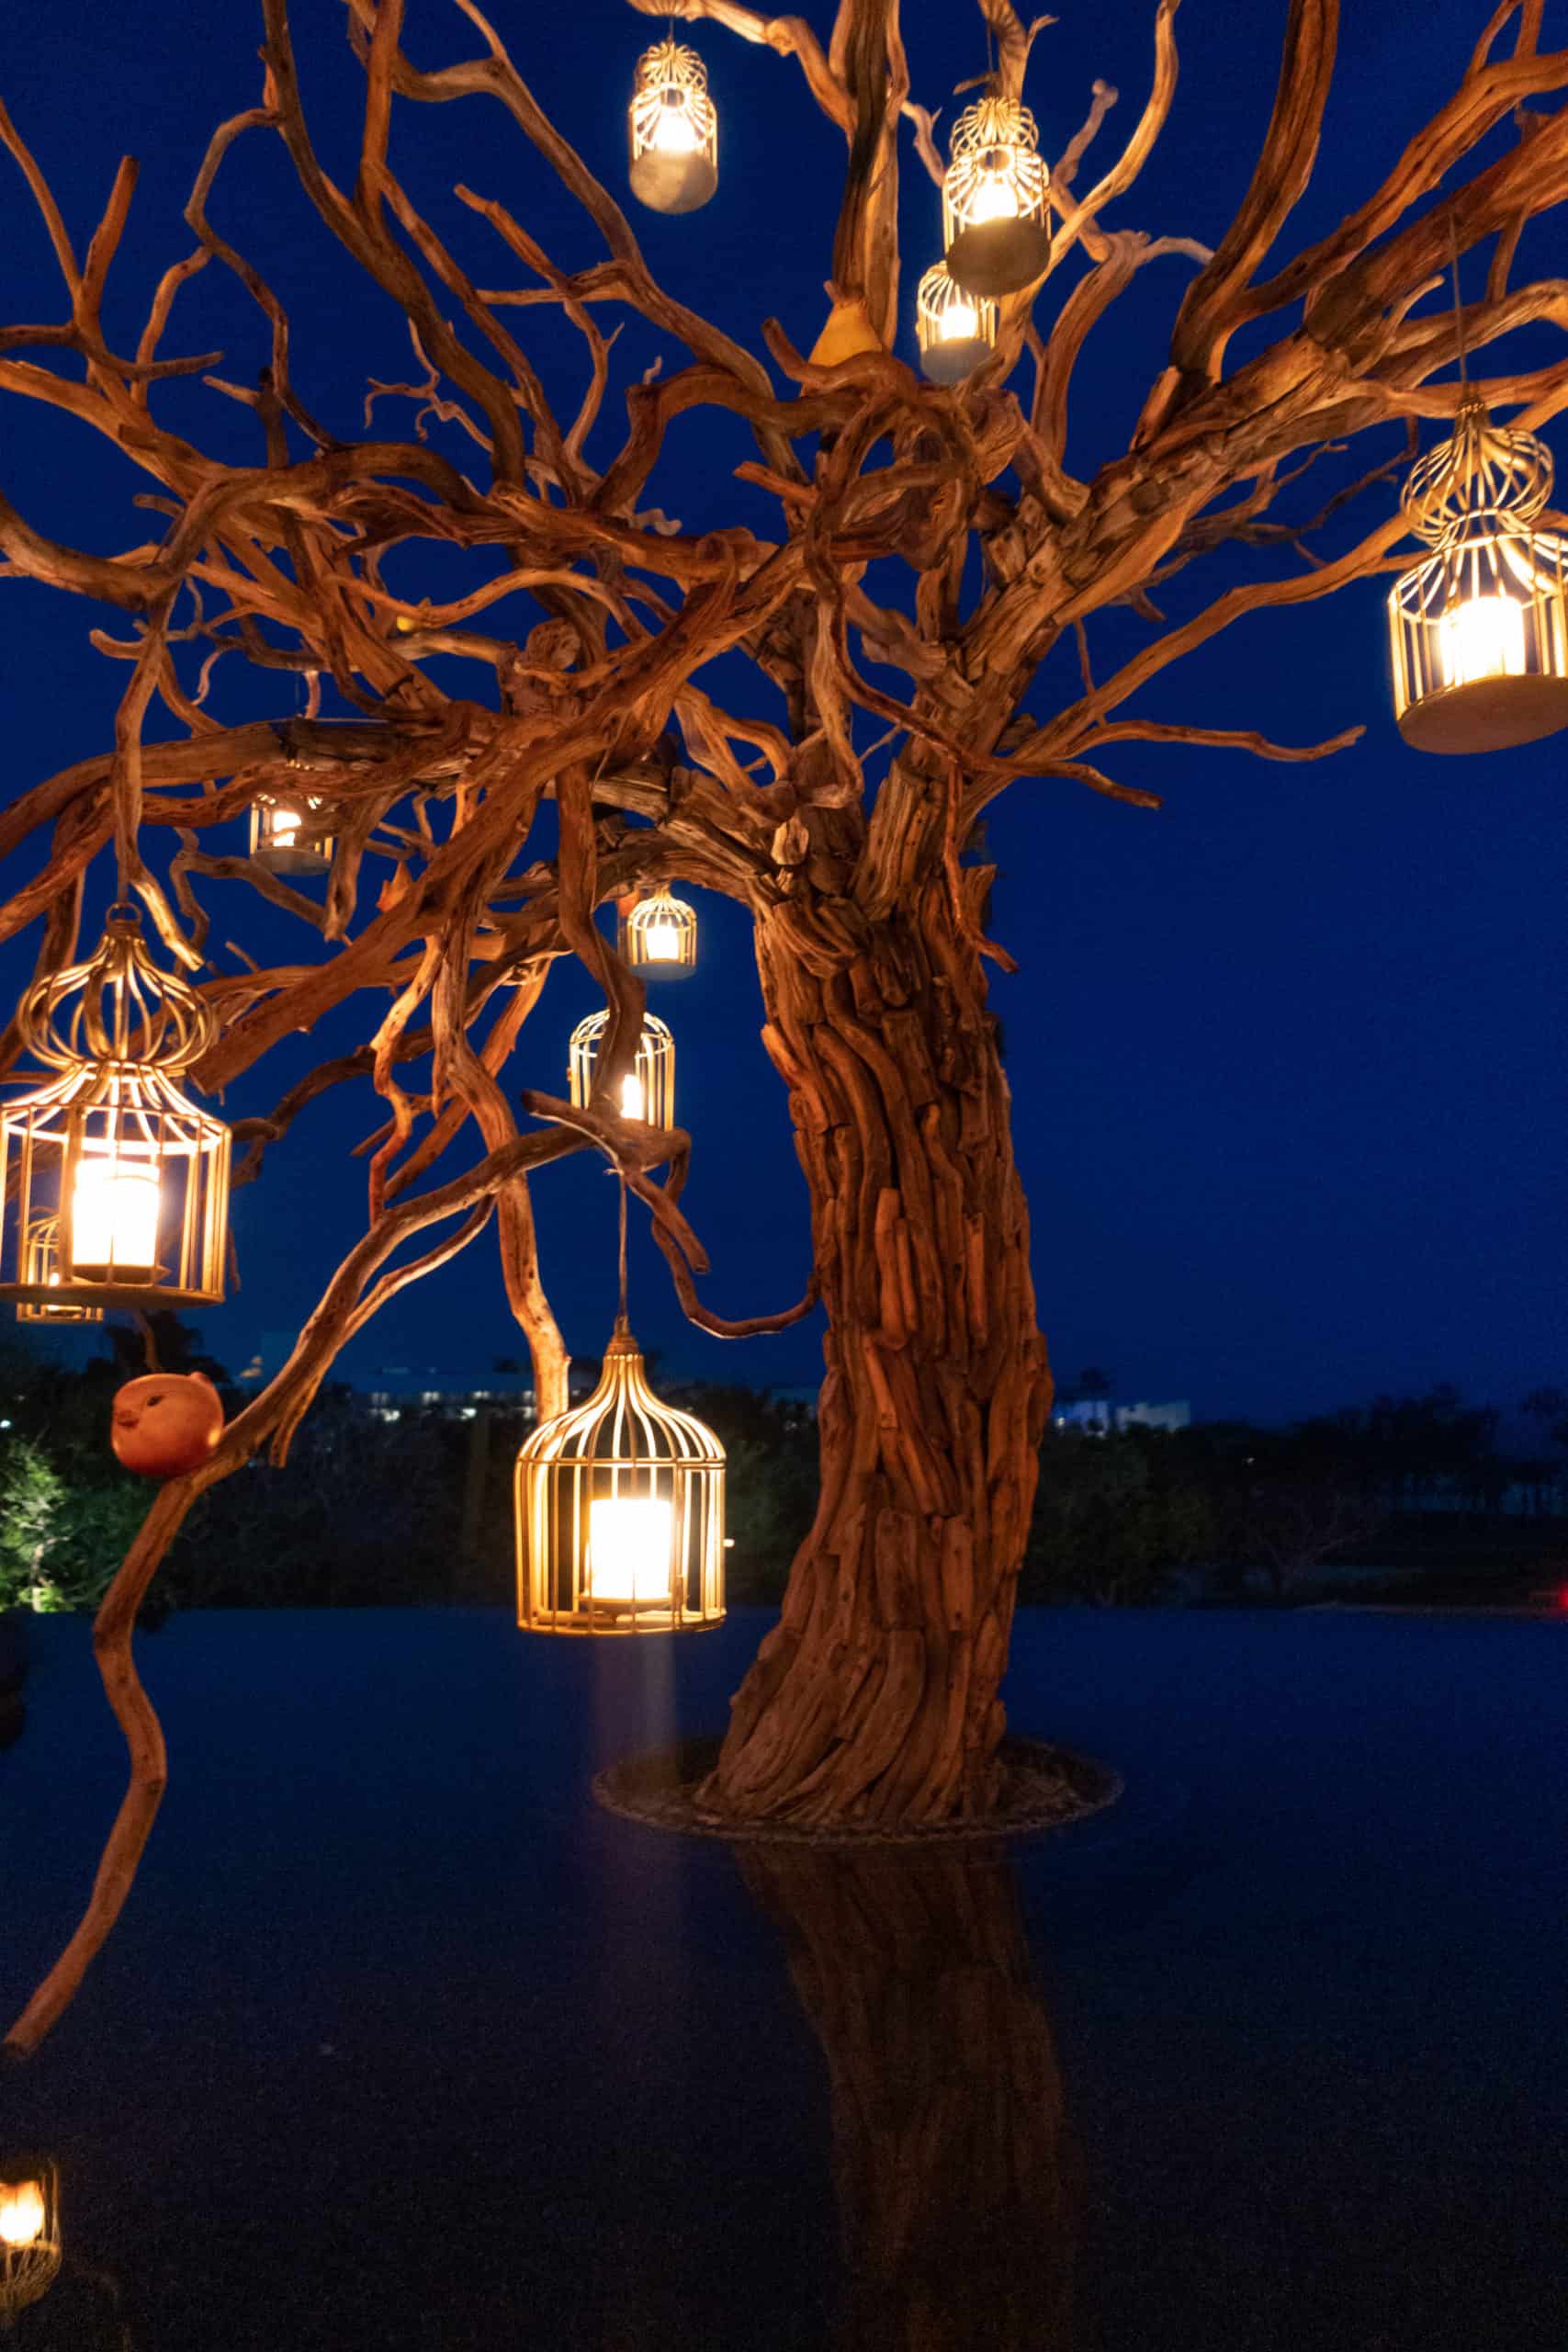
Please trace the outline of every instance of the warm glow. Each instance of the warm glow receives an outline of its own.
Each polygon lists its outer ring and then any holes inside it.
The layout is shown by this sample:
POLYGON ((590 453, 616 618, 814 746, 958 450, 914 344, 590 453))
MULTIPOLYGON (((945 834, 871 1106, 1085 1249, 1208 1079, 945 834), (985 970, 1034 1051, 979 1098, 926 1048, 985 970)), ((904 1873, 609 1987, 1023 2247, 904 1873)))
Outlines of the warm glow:
POLYGON ((0 2187, 0 2243, 10 2248, 20 2248, 36 2244, 44 2233, 47 2217, 45 2199, 40 2185, 34 2180, 9 2187, 0 2187))
POLYGON ((621 1112, 624 1116, 641 1120, 645 1114, 645 1099, 643 1082, 634 1071, 623 1079, 621 1089, 621 1112))
POLYGON ((683 155, 697 153, 703 144, 703 136, 690 111, 674 92, 668 90, 662 93, 659 107, 648 132, 646 145, 650 151, 668 155, 683 155))
POLYGON ((1524 674, 1527 667, 1523 606, 1518 602, 1503 594, 1475 595, 1441 615, 1438 627, 1438 659, 1441 684, 1446 686, 1463 685, 1492 677, 1524 674))
POLYGON ((966 341, 977 338, 981 333, 977 306, 965 301, 950 303, 939 315, 936 322, 939 339, 945 342, 966 341))
POLYGON ((626 1602, 670 1601, 672 1579, 672 1504, 666 1499, 595 1499, 589 1505, 589 1530, 585 1568, 588 1595, 596 1601, 626 1602))
POLYGON ((297 843, 302 821, 301 812, 279 803, 274 808, 268 831, 268 842, 271 847, 286 849, 294 847, 297 843))
POLYGON ((157 1174, 144 1164, 130 1165, 113 1155, 106 1157, 83 1157, 77 1169, 73 1197, 72 1259, 77 1268, 112 1268, 117 1271, 147 1271, 156 1266, 161 1190, 157 1174))
POLYGON ((964 208, 965 221, 971 225, 1020 217, 1019 190, 1010 173, 1004 170, 987 170, 980 175, 975 192, 964 208))
POLYGON ((668 923, 652 923, 644 928, 641 934, 645 961, 681 961, 681 940, 677 927, 668 923))

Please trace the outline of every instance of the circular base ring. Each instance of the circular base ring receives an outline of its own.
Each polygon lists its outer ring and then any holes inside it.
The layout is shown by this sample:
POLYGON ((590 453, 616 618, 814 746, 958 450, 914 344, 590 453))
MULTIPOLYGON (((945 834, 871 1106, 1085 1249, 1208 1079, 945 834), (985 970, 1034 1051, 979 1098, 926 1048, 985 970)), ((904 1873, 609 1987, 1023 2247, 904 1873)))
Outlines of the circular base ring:
POLYGON ((592 1781, 593 1799, 606 1812, 666 1833, 739 1842, 826 1846, 860 1849, 971 1844, 1036 1836, 1068 1826, 1113 1804, 1122 1792, 1123 1781, 1111 1768, 1055 1744, 1019 1737, 1004 1739, 998 1757, 1004 1772, 1001 1802, 984 1818, 906 1826, 878 1822, 819 1824, 762 1820, 729 1820, 697 1811, 694 1793, 717 1760, 720 1744, 716 1739, 694 1739, 620 1760, 599 1773, 592 1781))
POLYGON ((1533 674, 1483 678, 1436 691, 1409 705, 1397 719, 1402 737, 1415 749, 1443 754, 1470 754, 1513 748, 1542 739, 1568 726, 1568 679, 1533 674))

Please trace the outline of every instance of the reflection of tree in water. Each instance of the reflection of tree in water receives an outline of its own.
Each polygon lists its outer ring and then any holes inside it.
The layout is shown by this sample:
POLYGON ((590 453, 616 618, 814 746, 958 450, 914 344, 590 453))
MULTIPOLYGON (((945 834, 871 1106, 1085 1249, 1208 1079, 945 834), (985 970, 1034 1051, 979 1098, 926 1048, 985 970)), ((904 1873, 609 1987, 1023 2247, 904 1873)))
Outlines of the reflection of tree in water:
POLYGON ((1061 2086, 1052 2037, 1034 1979, 1010 1869, 998 1859, 961 1853, 854 1852, 756 1847, 738 1850, 748 1888, 785 1935, 794 1984, 829 2063, 839 2199, 850 2276, 842 2352, 1066 2352, 1071 2334, 1071 2236, 1061 2086))

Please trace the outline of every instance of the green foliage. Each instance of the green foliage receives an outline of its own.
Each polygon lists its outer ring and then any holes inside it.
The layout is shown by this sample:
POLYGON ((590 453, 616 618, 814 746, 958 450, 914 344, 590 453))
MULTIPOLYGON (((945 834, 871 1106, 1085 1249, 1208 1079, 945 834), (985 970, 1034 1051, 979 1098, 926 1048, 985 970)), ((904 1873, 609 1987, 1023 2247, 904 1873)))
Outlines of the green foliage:
POLYGON ((14 1436, 0 1453, 0 1607, 26 1607, 43 1612, 96 1609, 143 1514, 148 1498, 141 1484, 120 1476, 90 1485, 62 1477, 36 1441, 14 1436))

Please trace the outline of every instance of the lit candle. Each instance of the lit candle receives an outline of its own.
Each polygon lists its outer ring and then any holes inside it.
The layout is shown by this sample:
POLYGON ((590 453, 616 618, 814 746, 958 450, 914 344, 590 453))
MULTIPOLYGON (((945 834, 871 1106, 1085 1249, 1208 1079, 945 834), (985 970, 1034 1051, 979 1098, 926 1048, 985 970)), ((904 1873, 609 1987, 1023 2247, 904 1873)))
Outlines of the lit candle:
POLYGON ((690 112, 683 101, 683 93, 672 87, 668 87, 660 93, 660 103, 647 142, 651 151, 669 155, 684 155, 695 153, 702 144, 701 136, 690 112))
POLYGON ((939 337, 942 341, 953 342, 977 338, 979 332, 978 311, 975 306, 965 301, 949 304, 939 315, 938 326, 939 337))
POLYGON ((624 1116, 641 1120, 645 1114, 645 1100, 643 1083, 635 1072, 626 1076, 622 1081, 621 1093, 621 1110, 624 1116))
POLYGON ((1487 678, 1524 674, 1527 666, 1523 605, 1506 595, 1477 595, 1441 614, 1438 630, 1438 650, 1441 684, 1450 686, 1467 684, 1487 678))
POLYGON ((594 1600, 621 1603, 670 1602, 672 1585, 672 1504, 667 1499, 614 1498, 590 1502, 586 1572, 587 1593, 594 1600))
POLYGON ((1004 169, 982 171, 975 194, 966 208, 966 219, 970 225, 1019 217, 1019 194, 1011 175, 1004 169))
POLYGON ((681 956, 680 933, 673 924, 659 922, 648 925, 643 931, 644 960, 678 962, 681 956))
POLYGON ((270 828, 270 845, 276 848, 291 848, 296 845, 302 820, 300 812, 279 803, 273 810, 270 828))
POLYGON ((146 1274, 156 1266, 161 1188, 156 1171, 144 1165, 129 1165, 113 1154, 103 1157, 84 1157, 78 1165, 73 1196, 72 1260, 75 1270, 91 1274, 146 1274))
POLYGON ((12 2186, 0 2185, 0 2243, 10 2248, 20 2248, 36 2244, 44 2233, 47 2218, 45 2199, 41 2187, 37 2181, 28 2181, 12 2186))

